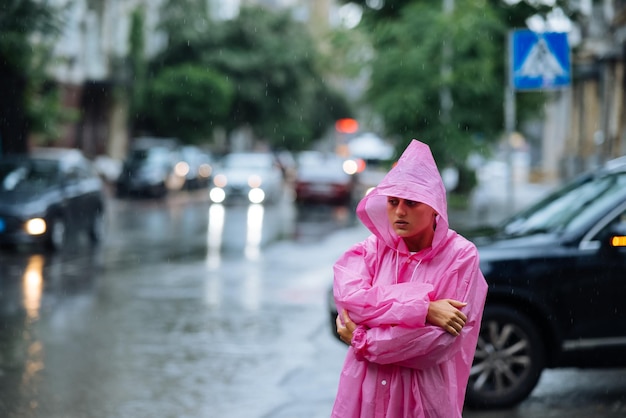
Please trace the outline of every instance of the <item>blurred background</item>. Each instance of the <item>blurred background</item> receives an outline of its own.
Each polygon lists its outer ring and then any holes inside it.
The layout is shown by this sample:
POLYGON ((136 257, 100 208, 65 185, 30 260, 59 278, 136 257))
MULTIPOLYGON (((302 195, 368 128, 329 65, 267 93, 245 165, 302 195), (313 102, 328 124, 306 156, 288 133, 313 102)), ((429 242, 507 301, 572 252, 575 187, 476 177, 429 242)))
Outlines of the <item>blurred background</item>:
MULTIPOLYGON (((381 179, 413 137, 430 145, 446 185, 451 226, 461 232, 501 222, 573 178, 626 154, 624 76, 626 5, 623 1, 447 0, 185 0, 4 0, 0 6, 0 309, 0 416, 14 417, 325 417, 330 413, 345 349, 334 337, 328 323, 328 287, 332 280, 332 263, 352 244, 368 235, 353 214, 357 203, 381 179), (518 30, 565 34, 567 60, 555 63, 567 82, 552 85, 553 53, 543 51, 532 69, 514 67, 511 33, 518 30), (512 69, 544 80, 540 87, 516 88, 512 69)), ((591 384, 574 385, 588 376, 567 370, 549 372, 529 398, 506 412, 470 411, 471 416, 626 416, 623 374, 598 374, 591 384)))
MULTIPOLYGON (((445 1, 440 2, 373 0, 354 2, 327 0, 241 1, 64 1, 46 2, 8 0, 2 8, 0 50, 2 57, 0 143, 3 154, 39 146, 64 146, 80 148, 90 159, 123 161, 136 137, 168 137, 218 153, 263 147, 294 152, 318 146, 344 154, 352 136, 372 131, 400 151, 413 136, 430 143, 441 167, 453 166, 461 172, 459 188, 471 188, 472 154, 495 159, 503 149, 526 154, 512 160, 526 160, 526 176, 534 181, 561 180, 623 153, 621 1, 445 1), (535 89, 517 94, 514 123, 506 122, 505 101, 510 55, 507 39, 511 30, 566 32, 571 52, 571 83, 562 89, 535 89), (355 119, 357 124, 335 123, 342 119, 355 119)), ((115 177, 115 170, 102 168, 104 175, 115 177)))

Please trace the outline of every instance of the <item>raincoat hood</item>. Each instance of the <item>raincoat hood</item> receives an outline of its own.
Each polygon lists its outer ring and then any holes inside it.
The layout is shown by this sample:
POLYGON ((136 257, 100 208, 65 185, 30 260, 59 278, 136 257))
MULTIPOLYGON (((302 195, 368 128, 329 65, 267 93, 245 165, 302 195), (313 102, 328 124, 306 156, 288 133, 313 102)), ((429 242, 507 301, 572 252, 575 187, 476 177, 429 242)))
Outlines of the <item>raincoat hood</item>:
POLYGON ((360 201, 357 207, 357 215, 363 224, 375 235, 381 239, 390 247, 408 252, 404 243, 393 230, 387 218, 387 197, 391 196, 427 204, 437 212, 435 234, 432 245, 432 253, 436 253, 443 243, 448 231, 448 223, 446 193, 443 182, 430 149, 425 143, 413 139, 407 147, 396 164, 373 190, 360 201))

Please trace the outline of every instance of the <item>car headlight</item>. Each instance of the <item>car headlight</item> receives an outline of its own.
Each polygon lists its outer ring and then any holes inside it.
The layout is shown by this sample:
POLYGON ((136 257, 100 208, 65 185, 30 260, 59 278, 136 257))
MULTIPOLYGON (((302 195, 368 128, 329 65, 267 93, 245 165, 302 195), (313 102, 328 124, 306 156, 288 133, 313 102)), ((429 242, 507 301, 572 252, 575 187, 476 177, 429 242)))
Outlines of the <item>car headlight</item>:
POLYGON ((261 186, 262 182, 262 178, 258 175, 254 174, 255 175, 251 175, 248 179, 248 184, 250 188, 257 188, 261 186))
POLYGON ((357 162, 353 160, 345 160, 342 165, 343 169, 343 170, 346 174, 353 175, 357 173, 359 168, 357 162))
POLYGON ((33 218, 26 221, 24 227, 26 232, 30 235, 41 235, 45 233, 47 229, 46 221, 42 218, 33 218))
POLYGON ((225 200, 226 196, 226 195, 225 191, 221 188, 217 187, 210 189, 209 196, 212 202, 217 203, 221 203, 225 200))
POLYGON ((213 182, 216 187, 222 188, 226 186, 228 182, 227 179, 227 177, 223 174, 219 174, 214 177, 213 182))
POLYGON ((185 177, 190 172, 190 168, 188 163, 184 161, 179 161, 175 166, 174 171, 177 176, 181 177, 185 177))
POLYGON ((249 191, 248 195, 249 201, 252 203, 262 203, 265 199, 265 193, 262 189, 258 188, 253 188, 249 191))
POLYGON ((205 178, 209 178, 212 172, 212 167, 208 164, 201 164, 198 170, 200 175, 201 176, 205 178))

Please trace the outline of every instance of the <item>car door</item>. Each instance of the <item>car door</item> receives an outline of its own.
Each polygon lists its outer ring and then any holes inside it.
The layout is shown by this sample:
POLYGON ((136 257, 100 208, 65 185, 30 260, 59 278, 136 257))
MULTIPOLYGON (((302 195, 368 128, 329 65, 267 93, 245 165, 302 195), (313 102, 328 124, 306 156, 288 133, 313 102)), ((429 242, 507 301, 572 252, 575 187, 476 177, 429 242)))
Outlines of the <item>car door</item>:
POLYGON ((570 344, 582 346, 587 346, 613 344, 626 343, 626 246, 611 246, 609 242, 609 236, 616 231, 623 231, 626 236, 626 208, 620 207, 611 215, 604 219, 593 228, 582 242, 581 254, 572 265, 572 273, 575 278, 571 291, 573 301, 571 318, 572 326, 571 330, 573 339, 570 344))

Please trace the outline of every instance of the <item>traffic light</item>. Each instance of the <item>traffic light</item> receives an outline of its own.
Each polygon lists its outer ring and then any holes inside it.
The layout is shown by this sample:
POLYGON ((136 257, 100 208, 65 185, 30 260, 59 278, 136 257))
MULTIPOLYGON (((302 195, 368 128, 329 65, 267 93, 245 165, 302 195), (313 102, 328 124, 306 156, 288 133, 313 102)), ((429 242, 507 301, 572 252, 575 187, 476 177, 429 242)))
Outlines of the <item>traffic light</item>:
POLYGON ((359 127, 358 123, 355 119, 349 118, 343 118, 336 121, 335 125, 337 132, 342 133, 349 134, 356 133, 359 127))

